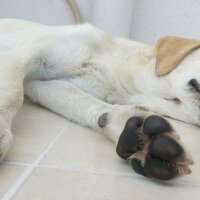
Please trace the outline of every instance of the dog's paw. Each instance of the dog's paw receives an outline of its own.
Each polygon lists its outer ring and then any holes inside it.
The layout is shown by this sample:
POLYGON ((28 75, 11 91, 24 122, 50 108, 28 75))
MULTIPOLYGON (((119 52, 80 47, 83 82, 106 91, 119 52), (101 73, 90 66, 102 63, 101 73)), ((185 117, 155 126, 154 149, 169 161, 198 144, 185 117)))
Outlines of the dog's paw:
POLYGON ((138 173, 144 176, 150 177, 162 180, 168 180, 191 173, 191 171, 188 166, 188 165, 192 164, 192 160, 183 147, 180 142, 180 139, 178 135, 173 129, 169 122, 163 118, 156 115, 152 115, 146 118, 134 116, 127 121, 125 127, 120 136, 118 141, 116 150, 118 155, 123 159, 131 160, 130 161, 133 169, 138 173))
POLYGON ((0 138, 0 162, 2 162, 6 154, 10 148, 13 142, 13 136, 10 130, 8 129, 3 129, 3 131, 1 131, 0 138))

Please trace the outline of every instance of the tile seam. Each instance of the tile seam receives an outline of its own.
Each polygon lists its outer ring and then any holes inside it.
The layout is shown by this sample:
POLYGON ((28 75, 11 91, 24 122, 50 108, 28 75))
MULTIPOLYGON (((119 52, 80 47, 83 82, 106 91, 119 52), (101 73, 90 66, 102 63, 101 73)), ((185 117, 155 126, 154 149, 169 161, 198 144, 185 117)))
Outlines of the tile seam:
MULTIPOLYGON (((1 199, 2 200, 10 200, 14 195, 20 188, 23 184, 29 177, 31 174, 31 173, 38 165, 43 159, 46 154, 51 150, 56 142, 61 136, 64 133, 65 129, 69 126, 67 123, 67 125, 63 127, 53 139, 39 155, 32 164, 28 165, 27 167, 22 174, 18 177, 14 183, 3 196, 1 199)), ((9 163, 8 161, 5 163, 9 163)), ((11 163, 15 163, 17 162, 13 162, 11 163)))

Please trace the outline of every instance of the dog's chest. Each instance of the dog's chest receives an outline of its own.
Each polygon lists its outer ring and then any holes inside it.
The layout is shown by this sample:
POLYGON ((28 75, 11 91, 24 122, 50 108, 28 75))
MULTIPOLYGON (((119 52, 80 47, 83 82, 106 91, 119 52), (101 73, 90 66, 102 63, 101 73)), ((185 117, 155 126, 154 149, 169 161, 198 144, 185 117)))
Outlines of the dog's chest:
MULTIPOLYGON (((81 67, 79 67, 73 70, 72 74, 75 74, 69 77, 65 80, 75 85, 82 90, 106 102, 114 104, 115 103, 122 103, 123 99, 127 98, 130 94, 127 90, 126 86, 123 83, 124 80, 122 80, 120 74, 124 79, 125 77, 125 82, 129 82, 126 78, 128 77, 118 72, 118 71, 109 61, 103 62, 101 60, 97 59, 89 60, 91 61, 86 61, 81 64, 81 67)), ((129 78, 131 79, 131 75, 129 78)))
POLYGON ((80 64, 80 66, 73 68, 73 69, 65 78, 66 81, 71 83, 73 84, 85 92, 86 92, 104 101, 106 101, 106 99, 113 87, 112 69, 106 69, 102 67, 100 63, 97 63, 90 60, 91 61, 86 60, 80 64))

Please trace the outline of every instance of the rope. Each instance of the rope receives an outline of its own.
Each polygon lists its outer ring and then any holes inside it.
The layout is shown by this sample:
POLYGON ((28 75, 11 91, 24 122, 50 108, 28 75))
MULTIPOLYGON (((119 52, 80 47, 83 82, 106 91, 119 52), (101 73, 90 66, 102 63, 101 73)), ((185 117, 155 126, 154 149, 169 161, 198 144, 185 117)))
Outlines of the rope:
POLYGON ((75 23, 78 24, 83 23, 79 8, 77 3, 76 0, 67 0, 71 8, 75 23))

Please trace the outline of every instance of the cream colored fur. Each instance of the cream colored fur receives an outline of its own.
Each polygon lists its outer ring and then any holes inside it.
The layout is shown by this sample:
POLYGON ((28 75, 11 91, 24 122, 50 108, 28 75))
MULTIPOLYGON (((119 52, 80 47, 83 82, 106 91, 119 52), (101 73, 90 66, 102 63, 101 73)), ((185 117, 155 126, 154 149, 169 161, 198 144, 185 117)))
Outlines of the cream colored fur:
POLYGON ((167 116, 193 124, 200 125, 200 96, 197 92, 192 90, 188 84, 191 79, 196 79, 200 84, 200 50, 198 49, 186 57, 179 65, 179 66, 166 76, 161 77, 155 76, 155 62, 154 47, 121 38, 109 36, 91 25, 87 24, 74 26, 47 26, 36 23, 11 19, 0 19, 0 92, 0 148, 1 160, 4 156, 12 143, 12 135, 10 129, 11 123, 15 113, 19 110, 22 103, 24 93, 33 101, 65 117, 70 120, 91 128, 106 135, 115 142, 117 142, 120 134, 128 118, 134 115, 140 115, 147 116, 152 112, 162 115, 167 116), (107 112, 106 126, 101 128, 98 124, 99 117, 107 112))

